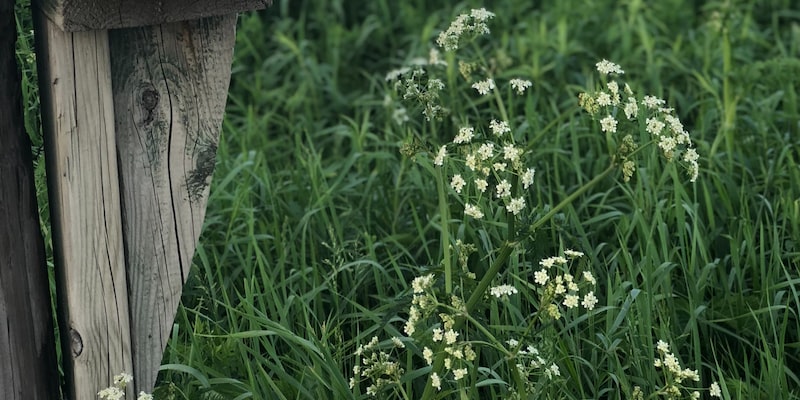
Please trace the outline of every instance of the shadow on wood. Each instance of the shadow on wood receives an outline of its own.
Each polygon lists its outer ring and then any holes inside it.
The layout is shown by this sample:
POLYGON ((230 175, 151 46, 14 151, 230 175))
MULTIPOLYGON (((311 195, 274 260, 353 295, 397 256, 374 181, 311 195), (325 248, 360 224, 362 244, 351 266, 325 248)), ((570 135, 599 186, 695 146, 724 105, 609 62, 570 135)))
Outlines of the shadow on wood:
POLYGON ((13 0, 0 0, 0 376, 0 398, 7 400, 46 400, 58 398, 58 379, 53 328, 44 247, 39 224, 38 206, 36 200, 30 142, 23 126, 23 114, 21 100, 20 77, 15 58, 16 27, 13 0))

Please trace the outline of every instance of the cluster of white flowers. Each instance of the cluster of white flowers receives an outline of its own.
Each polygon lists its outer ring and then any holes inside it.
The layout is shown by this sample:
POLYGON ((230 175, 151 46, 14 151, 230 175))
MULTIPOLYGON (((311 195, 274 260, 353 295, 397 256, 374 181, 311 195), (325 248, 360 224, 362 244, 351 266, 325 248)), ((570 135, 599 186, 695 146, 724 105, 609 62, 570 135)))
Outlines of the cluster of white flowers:
POLYGON ((482 81, 473 83, 472 88, 478 91, 479 95, 486 95, 490 93, 496 86, 494 80, 490 78, 482 81))
POLYGON ((528 80, 518 79, 520 78, 514 78, 509 81, 512 88, 520 95, 524 94, 525 91, 532 86, 532 82, 528 80))
MULTIPOLYGON (((666 377, 666 382, 665 386, 658 389, 658 393, 669 398, 681 398, 683 390, 692 399, 699 399, 701 395, 699 390, 684 387, 684 382, 688 381, 699 382, 700 378, 699 371, 681 367, 680 362, 675 354, 671 352, 669 344, 662 340, 658 340, 656 347, 658 353, 654 362, 654 366, 662 369, 666 377)), ((710 388, 710 396, 721 397, 718 382, 713 382, 710 388)))
POLYGON ((464 156, 465 171, 453 174, 450 178, 450 186, 456 194, 462 195, 466 189, 478 199, 478 201, 464 201, 464 214, 475 219, 482 219, 486 213, 482 209, 492 196, 484 196, 494 182, 494 197, 502 202, 502 207, 513 216, 519 216, 527 206, 523 190, 528 190, 533 184, 536 169, 524 165, 525 150, 514 143, 510 134, 511 128, 508 122, 496 120, 489 121, 488 128, 492 135, 487 135, 472 126, 464 126, 460 127, 452 142, 441 146, 434 156, 433 162, 436 167, 443 167, 447 161, 450 150, 464 156), (513 177, 518 177, 521 187, 516 196, 512 182, 518 181, 513 177))
POLYGON ((570 273, 566 272, 569 261, 583 257, 583 252, 571 250, 564 250, 565 256, 554 256, 540 260, 539 264, 542 268, 534 272, 534 282, 543 288, 541 305, 545 314, 555 319, 561 318, 562 314, 558 305, 559 303, 567 309, 573 309, 581 305, 587 310, 593 310, 599 301, 592 289, 582 295, 582 300, 580 292, 582 287, 590 289, 596 285, 596 280, 590 271, 583 271, 582 278, 577 278, 570 273))
MULTIPOLYGON (((432 329, 431 334, 431 339, 433 343, 437 343, 441 346, 440 349, 444 356, 444 371, 433 371, 430 378, 431 385, 438 390, 441 390, 442 380, 451 375, 454 382, 464 379, 468 374, 467 366, 477 358, 477 354, 470 343, 458 340, 460 333, 454 330, 455 319, 451 314, 439 313, 440 325, 432 329)), ((432 365, 434 361, 435 353, 430 347, 425 346, 422 352, 423 358, 428 366, 432 365)), ((452 296, 451 303, 454 308, 459 309, 463 306, 463 302, 456 296, 452 296)))
MULTIPOLYGON (((531 393, 535 392, 535 386, 541 382, 538 377, 543 376, 548 380, 552 380, 561 376, 560 368, 556 363, 547 361, 546 359, 537 347, 529 344, 523 348, 517 339, 512 338, 505 341, 514 355, 515 363, 516 367, 528 388, 527 392, 531 393)), ((514 391, 513 386, 510 390, 514 391)))
POLYGON ((490 32, 487 21, 496 15, 488 11, 484 8, 479 9, 474 9, 468 14, 461 14, 453 20, 447 30, 441 32, 436 41, 438 45, 447 51, 453 51, 459 48, 459 43, 463 36, 468 35, 473 37, 476 36, 489 34, 490 32))
POLYGON ((659 368, 663 368, 670 372, 673 375, 675 383, 679 384, 684 380, 689 379, 696 382, 700 380, 700 376, 698 370, 682 369, 678 358, 671 352, 667 343, 662 340, 659 340, 656 347, 660 356, 655 360, 654 365, 659 368))
MULTIPOLYGON (((400 379, 405 370, 400 366, 398 362, 394 361, 391 354, 381 349, 382 345, 377 337, 374 335, 368 343, 359 345, 355 353, 358 358, 358 362, 353 366, 353 375, 350 379, 349 384, 351 390, 363 380, 365 380, 370 383, 367 387, 366 394, 375 397, 387 387, 399 384, 400 379)), ((396 349, 404 348, 405 344, 397 336, 391 339, 391 348, 396 349)))
MULTIPOLYGON (((449 112, 439 104, 439 94, 446 86, 441 79, 428 77, 425 67, 440 67, 447 64, 438 59, 438 52, 432 54, 430 62, 425 59, 415 60, 408 66, 392 70, 386 74, 385 81, 394 83, 395 91, 399 93, 404 100, 415 100, 423 107, 422 113, 428 121, 441 118, 449 112)), ((405 123, 408 119, 406 107, 399 107, 393 110, 393 117, 399 123, 405 123)), ((391 99, 384 104, 391 105, 391 99)))
POLYGON ((490 288, 490 294, 497 298, 509 297, 508 296, 519 293, 518 291, 514 286, 506 284, 495 286, 490 288))
MULTIPOLYGON (((110 387, 103 389, 97 393, 100 400, 123 400, 125 397, 125 390, 128 384, 130 384, 133 380, 132 375, 125 373, 121 373, 113 377, 113 383, 110 387)), ((140 392, 136 400, 153 400, 153 396, 144 392, 140 392)))
MULTIPOLYGON (((598 116, 602 132, 616 134, 621 121, 616 117, 618 108, 623 110, 626 121, 636 121, 639 117, 640 111, 644 109, 645 128, 660 149, 663 155, 668 161, 672 161, 678 153, 681 159, 685 164, 691 181, 695 182, 699 174, 698 155, 689 135, 676 115, 673 109, 665 106, 667 101, 647 94, 639 101, 628 84, 624 84, 624 89, 620 91, 620 84, 616 81, 612 80, 606 83, 606 88, 593 93, 582 93, 579 98, 581 106, 593 116, 598 116)), ((624 137, 619 150, 625 181, 629 180, 635 170, 635 164, 627 158, 636 148, 633 137, 629 135, 624 137)), ((597 63, 597 69, 602 75, 621 74, 625 73, 620 66, 606 60, 597 63)))
POLYGON ((615 74, 624 74, 624 72, 619 65, 604 59, 596 63, 596 67, 599 72, 604 75, 615 74))
POLYGON ((409 310, 409 316, 405 325, 404 330, 407 336, 412 336, 416 329, 416 325, 419 320, 431 314, 436 306, 436 298, 431 293, 435 278, 434 274, 428 274, 423 276, 417 277, 412 281, 412 292, 413 290, 412 304, 409 310))

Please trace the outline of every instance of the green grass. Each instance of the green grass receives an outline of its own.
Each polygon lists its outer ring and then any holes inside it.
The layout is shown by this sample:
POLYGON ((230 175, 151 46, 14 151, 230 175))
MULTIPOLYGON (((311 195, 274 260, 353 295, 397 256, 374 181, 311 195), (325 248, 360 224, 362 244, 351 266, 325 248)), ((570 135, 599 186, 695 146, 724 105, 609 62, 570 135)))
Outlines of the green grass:
MULTIPOLYGON (((553 206, 605 169, 611 163, 603 136, 577 105, 577 94, 594 79, 594 63, 603 57, 623 65, 627 82, 668 100, 689 130, 701 156, 700 177, 694 185, 652 151, 629 184, 615 174, 576 199, 536 233, 530 256, 546 256, 565 246, 583 250, 599 282, 597 311, 573 324, 550 324, 541 333, 556 351, 564 380, 557 389, 540 392, 541 398, 629 398, 635 385, 650 393, 664 376, 653 364, 657 339, 667 341, 686 367, 701 371, 701 388, 717 380, 731 399, 800 399, 800 107, 800 12, 793 0, 735 1, 732 5, 683 1, 575 2, 509 0, 485 6, 498 15, 490 24, 496 44, 486 57, 516 60, 506 75, 526 77, 534 82, 531 95, 513 109, 524 126, 518 134, 531 144, 540 204, 553 206), (726 30, 714 30, 711 23, 716 10, 726 30)), ((436 183, 424 166, 400 153, 415 138, 441 143, 452 136, 412 122, 403 128, 393 121, 384 74, 414 57, 423 56, 437 35, 459 11, 484 5, 469 0, 447 8, 435 2, 277 0, 270 10, 240 16, 230 95, 204 229, 165 357, 156 398, 227 398, 344 399, 366 397, 348 387, 358 345, 403 334, 412 278, 439 269, 442 218, 436 183)), ((487 309, 487 322, 515 335, 530 309, 520 300, 504 309, 487 309)), ((409 355, 399 360, 408 373, 404 388, 420 395, 427 374, 418 345, 409 342, 409 355)), ((498 385, 469 390, 469 398, 506 396, 498 385)), ((520 259, 511 263, 508 274, 525 283, 529 267, 520 259)), ((33 70, 23 68, 27 98, 35 95, 33 70)), ((502 369, 502 358, 486 354, 480 365, 502 369)), ((28 127, 38 147, 36 118, 28 116, 28 127)), ((20 57, 24 62, 31 48, 23 34, 20 57)), ((480 239, 484 255, 500 246, 480 239)), ((449 229, 471 232, 455 219, 449 229)), ((461 99, 464 112, 478 107, 461 99)))

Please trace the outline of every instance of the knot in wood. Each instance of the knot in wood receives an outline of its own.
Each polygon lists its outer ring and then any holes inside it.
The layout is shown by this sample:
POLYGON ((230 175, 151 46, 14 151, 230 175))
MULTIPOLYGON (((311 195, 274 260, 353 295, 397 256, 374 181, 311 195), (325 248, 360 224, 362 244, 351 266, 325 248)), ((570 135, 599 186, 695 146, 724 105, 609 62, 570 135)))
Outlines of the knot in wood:
POLYGON ((149 112, 155 109, 158 103, 159 99, 159 94, 156 90, 152 89, 147 89, 142 92, 141 99, 142 104, 143 108, 149 112))
POLYGON ((70 328, 69 334, 70 338, 71 349, 73 358, 80 356, 84 348, 81 335, 74 328, 70 328))

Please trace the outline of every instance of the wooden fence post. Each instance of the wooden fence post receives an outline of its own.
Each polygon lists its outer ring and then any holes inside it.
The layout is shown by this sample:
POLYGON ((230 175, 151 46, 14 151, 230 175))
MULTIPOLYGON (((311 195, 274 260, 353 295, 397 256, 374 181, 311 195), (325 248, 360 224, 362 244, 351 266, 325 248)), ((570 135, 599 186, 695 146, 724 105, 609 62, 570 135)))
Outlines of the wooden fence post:
POLYGON ((112 73, 118 154, 122 192, 123 220, 130 303, 135 382, 138 389, 151 390, 172 328, 175 314, 203 224, 210 180, 215 164, 217 146, 228 89, 235 36, 236 15, 229 15, 190 21, 110 31, 112 73))
POLYGON ((58 398, 58 379, 53 328, 44 247, 39 224, 38 209, 35 192, 30 142, 24 129, 21 99, 20 76, 15 57, 16 27, 14 13, 14 0, 0 0, 0 398, 6 400, 45 400, 58 398))
POLYGON ((40 12, 34 11, 43 129, 45 133, 47 170, 59 301, 59 311, 64 369, 67 377, 67 396, 71 399, 94 399, 99 390, 108 386, 115 374, 132 371, 127 283, 124 259, 116 149, 108 38, 107 31, 64 32, 40 12))
POLYGON ((152 390, 202 226, 227 94, 235 35, 236 12, 265 7, 269 0, 105 0, 39 0, 35 18, 42 110, 46 141, 50 199, 60 303, 59 317, 64 346, 67 393, 70 399, 92 399, 118 372, 133 372, 134 382, 127 394, 152 390))

